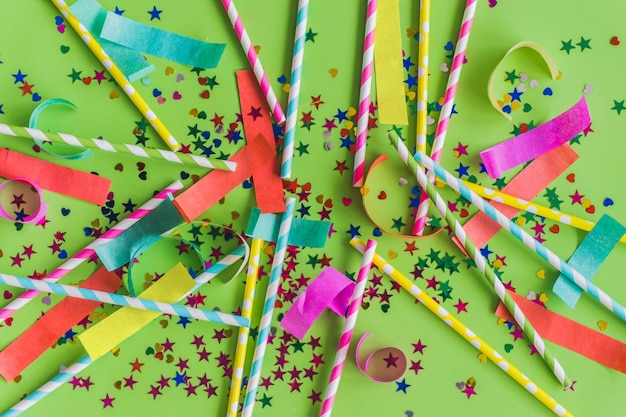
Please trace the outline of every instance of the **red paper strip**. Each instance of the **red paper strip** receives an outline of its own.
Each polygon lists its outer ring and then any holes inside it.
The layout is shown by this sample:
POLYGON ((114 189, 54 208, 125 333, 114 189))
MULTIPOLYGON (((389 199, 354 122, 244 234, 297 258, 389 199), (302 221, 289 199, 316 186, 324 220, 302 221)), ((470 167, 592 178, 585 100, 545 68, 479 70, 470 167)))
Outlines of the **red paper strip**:
MULTIPOLYGON (((534 327, 543 338, 548 340, 613 369, 626 373, 626 345, 622 342, 551 311, 513 292, 509 292, 520 307, 528 320, 533 323, 534 327)), ((500 304, 495 312, 497 316, 510 321, 515 322, 504 306, 500 304)))
POLYGON ((0 177, 9 179, 26 178, 38 184, 41 188, 69 196, 102 206, 106 201, 111 185, 111 180, 103 177, 63 166, 2 148, 0 152, 0 177))
MULTIPOLYGON (((17 376, 42 354, 70 329, 78 323, 100 305, 100 302, 86 300, 70 297, 66 297, 39 319, 0 353, 0 373, 7 381, 11 381, 17 376)), ((101 267, 84 282, 79 286, 85 288, 113 292, 117 290, 122 284, 120 278, 115 274, 101 267)))
MULTIPOLYGON (((244 70, 236 72, 239 91, 239 97, 241 109, 241 114, 245 136, 248 140, 256 137, 260 134, 274 150, 276 146, 269 108, 252 70, 244 70)), ((257 205, 261 209, 261 213, 273 213, 284 212, 286 208, 282 180, 280 176, 280 170, 277 155, 275 151, 269 162, 263 169, 253 173, 253 180, 257 205)))
MULTIPOLYGON (((507 194, 515 196, 525 200, 530 201, 575 162, 578 157, 576 153, 569 145, 565 144, 538 157, 509 182, 501 191, 507 194)), ((481 248, 500 230, 500 226, 488 216, 481 212, 477 212, 464 226, 467 234, 475 244, 477 248, 481 248)), ((490 203, 511 220, 520 210, 512 207, 493 201, 490 203)), ((454 238, 456 245, 462 247, 454 238)))
MULTIPOLYGON (((259 135, 254 138, 242 149, 232 156, 231 161, 237 162, 239 168, 234 172, 215 170, 210 172, 188 189, 174 199, 173 203, 187 222, 192 221, 217 202, 238 185, 265 166, 275 154, 275 149, 269 145, 263 136, 259 135)), ((267 191, 258 184, 255 188, 257 195, 267 191)))

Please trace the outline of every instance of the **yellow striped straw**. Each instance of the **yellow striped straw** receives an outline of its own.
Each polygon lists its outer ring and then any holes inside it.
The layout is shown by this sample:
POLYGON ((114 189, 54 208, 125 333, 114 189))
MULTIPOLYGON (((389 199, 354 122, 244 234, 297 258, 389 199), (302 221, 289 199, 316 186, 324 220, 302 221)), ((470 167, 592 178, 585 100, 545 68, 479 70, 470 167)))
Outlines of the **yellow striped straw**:
POLYGON ((52 2, 89 48, 129 98, 136 107, 151 125, 172 151, 180 150, 181 146, 141 96, 135 89, 127 78, 119 68, 107 54, 102 47, 91 34, 70 11, 68 6, 64 0, 50 0, 52 2))
MULTIPOLYGON (((508 375, 545 405, 549 409, 558 416, 574 416, 540 387, 533 382, 518 369, 454 316, 423 291, 409 279, 392 266, 389 262, 377 254, 374 254, 374 263, 378 269, 386 274, 405 289, 428 309, 493 362, 508 375)), ((363 254, 366 245, 359 239, 351 239, 350 244, 363 254)))
MULTIPOLYGON (((494 189, 489 188, 463 180, 462 183, 483 198, 525 211, 581 230, 590 231, 595 225, 595 223, 581 218, 558 211, 502 192, 494 189)), ((619 241, 626 244, 626 233, 619 241)))
POLYGON ((430 0, 420 0, 419 26, 418 35, 418 59, 417 90, 417 116, 416 139, 416 152, 421 152, 426 153, 426 145, 428 106, 428 81, 429 43, 430 33, 429 29, 430 21, 430 0))
MULTIPOLYGON (((229 394, 227 412, 227 417, 236 417, 238 412, 240 394, 246 356, 249 327, 239 327, 236 351, 234 360, 231 384, 229 394)), ((251 245, 251 252, 247 270, 241 316, 250 320, 252 315, 253 301, 258 275, 261 254, 264 243, 262 239, 253 238, 251 245)))

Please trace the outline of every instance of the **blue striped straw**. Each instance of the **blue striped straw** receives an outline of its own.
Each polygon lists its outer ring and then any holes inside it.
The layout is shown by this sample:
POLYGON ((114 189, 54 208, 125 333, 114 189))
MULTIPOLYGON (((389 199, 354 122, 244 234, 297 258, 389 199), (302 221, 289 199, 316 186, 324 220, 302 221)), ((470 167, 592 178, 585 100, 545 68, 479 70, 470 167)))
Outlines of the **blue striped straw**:
POLYGON ((582 290, 589 294, 622 320, 626 322, 626 308, 619 303, 591 282, 586 280, 583 275, 573 268, 557 255, 534 238, 490 204, 466 186, 459 180, 423 153, 419 152, 415 156, 416 160, 442 180, 496 222, 505 230, 522 242, 563 274, 582 290))
POLYGON ((275 303, 282 273, 282 269, 291 225, 295 208, 295 199, 291 197, 286 199, 286 210, 282 217, 276 242, 276 250, 274 256, 261 319, 259 327, 253 359, 248 381, 248 385, 241 416, 244 417, 251 417, 253 410, 262 366, 274 311, 275 303))
POLYGON ((292 163, 294 151, 294 141, 298 111, 298 105, 301 81, 302 67, 304 52, 305 36, 308 13, 309 0, 299 0, 298 10, 297 14, 293 56, 287 112, 281 170, 281 178, 291 178, 292 163))

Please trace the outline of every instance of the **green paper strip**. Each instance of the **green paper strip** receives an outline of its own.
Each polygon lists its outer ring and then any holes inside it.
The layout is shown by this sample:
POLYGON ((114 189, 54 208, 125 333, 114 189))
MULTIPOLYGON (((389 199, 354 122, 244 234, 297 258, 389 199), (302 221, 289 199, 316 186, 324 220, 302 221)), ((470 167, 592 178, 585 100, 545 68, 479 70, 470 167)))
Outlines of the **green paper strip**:
POLYGON ((137 51, 106 40, 99 35, 107 15, 107 10, 102 7, 97 0, 79 0, 69 8, 72 13, 93 36, 128 79, 130 83, 146 76, 154 70, 154 65, 148 63, 144 56, 137 51))
MULTIPOLYGON (((310 220, 298 218, 294 218, 292 222, 287 244, 294 246, 317 248, 323 248, 327 239, 331 222, 310 220)), ((278 234, 281 217, 281 215, 271 213, 261 214, 260 208, 253 208, 250 217, 246 231, 248 236, 266 241, 276 241, 278 234)))
POLYGON ((149 26, 113 13, 109 12, 106 17, 100 36, 104 39, 124 46, 139 51, 191 66, 209 69, 216 67, 225 48, 225 44, 208 43, 149 26))
MULTIPOLYGON (((605 214, 601 218, 580 244, 568 262, 571 267, 579 272, 584 276, 586 280, 590 281, 597 272, 604 261, 626 232, 626 228, 610 216, 605 214)), ((583 291, 562 274, 554 282, 553 291, 569 308, 573 309, 581 296, 583 291)))
POLYGON ((94 249, 104 266, 110 271, 118 268, 128 263, 138 253, 142 250, 146 250, 150 246, 159 240, 162 234, 177 226, 182 222, 183 218, 173 204, 171 200, 166 199, 153 210, 114 239, 94 249))

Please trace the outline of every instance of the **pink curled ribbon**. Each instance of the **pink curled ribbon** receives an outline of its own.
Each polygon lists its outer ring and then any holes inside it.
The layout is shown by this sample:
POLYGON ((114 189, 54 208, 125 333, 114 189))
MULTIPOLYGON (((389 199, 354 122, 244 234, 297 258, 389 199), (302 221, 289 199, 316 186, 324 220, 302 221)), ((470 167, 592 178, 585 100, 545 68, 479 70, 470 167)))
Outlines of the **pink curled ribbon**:
POLYGON ((1 198, 0 211, 0 216, 13 222, 32 223, 36 223, 42 219, 46 213, 48 206, 43 200, 40 187, 35 183, 25 178, 14 178, 0 183, 0 194, 1 198), (7 201, 12 197, 8 197, 2 194, 7 192, 4 188, 10 188, 17 183, 27 184, 33 192, 25 198, 26 193, 16 194, 13 193, 12 201, 7 201), (14 215, 9 214, 6 209, 7 205, 15 205, 18 211, 13 211, 14 215), (33 209, 33 213, 26 213, 25 208, 33 209), (36 197, 36 202, 32 204, 31 196, 36 197))
POLYGON ((365 333, 358 342, 356 349, 356 360, 358 368, 363 374, 373 381, 385 383, 396 381, 403 376, 407 369, 407 361, 406 356, 403 351, 398 348, 391 346, 383 347, 375 350, 367 356, 363 364, 360 359, 360 351, 363 343, 371 333, 365 333))

